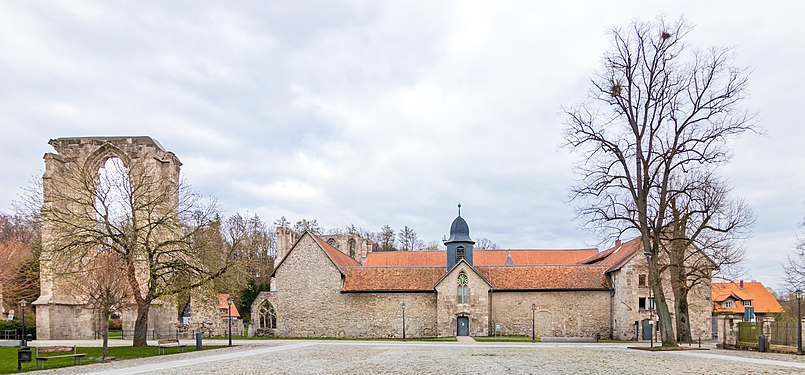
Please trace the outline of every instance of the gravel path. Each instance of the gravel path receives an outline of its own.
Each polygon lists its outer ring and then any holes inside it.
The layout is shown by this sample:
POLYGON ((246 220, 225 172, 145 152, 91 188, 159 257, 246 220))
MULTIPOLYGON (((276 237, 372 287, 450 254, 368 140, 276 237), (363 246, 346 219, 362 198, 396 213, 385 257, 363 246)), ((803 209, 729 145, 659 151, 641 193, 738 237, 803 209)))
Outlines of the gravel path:
POLYGON ((589 344, 510 344, 488 343, 463 344, 459 343, 408 343, 333 341, 273 341, 269 346, 261 342, 234 348, 123 361, 116 363, 58 369, 47 373, 114 373, 203 374, 330 374, 334 373, 357 374, 561 374, 644 374, 648 373, 699 374, 784 374, 805 373, 805 362, 779 362, 784 358, 763 353, 746 356, 736 356, 731 354, 744 352, 716 350, 710 351, 652 352, 628 349, 623 345, 589 344))

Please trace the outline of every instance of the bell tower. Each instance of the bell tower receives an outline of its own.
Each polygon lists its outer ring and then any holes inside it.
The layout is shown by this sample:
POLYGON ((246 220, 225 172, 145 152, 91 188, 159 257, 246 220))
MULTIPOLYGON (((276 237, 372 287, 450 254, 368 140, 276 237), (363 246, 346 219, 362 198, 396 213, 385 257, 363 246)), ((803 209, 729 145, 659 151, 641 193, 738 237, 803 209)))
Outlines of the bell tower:
POLYGON ((458 215, 452 223, 450 230, 450 237, 444 243, 447 248, 447 270, 451 269, 463 258, 468 264, 473 265, 473 245, 476 243, 469 237, 469 228, 467 223, 460 215, 461 204, 459 202, 458 207, 458 215))

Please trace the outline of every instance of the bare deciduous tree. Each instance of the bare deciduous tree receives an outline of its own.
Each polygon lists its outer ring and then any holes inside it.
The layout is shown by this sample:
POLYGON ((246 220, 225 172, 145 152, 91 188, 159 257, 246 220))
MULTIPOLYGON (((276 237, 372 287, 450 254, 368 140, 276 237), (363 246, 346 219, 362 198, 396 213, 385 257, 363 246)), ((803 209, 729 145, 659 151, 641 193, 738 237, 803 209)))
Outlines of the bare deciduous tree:
POLYGON ((737 107, 745 94, 748 82, 748 72, 731 66, 732 56, 729 49, 715 48, 704 50, 688 50, 682 42, 691 29, 683 19, 672 23, 659 19, 654 22, 634 22, 626 28, 612 29, 612 49, 604 56, 602 70, 592 80, 590 100, 577 106, 563 108, 567 118, 566 145, 582 154, 584 162, 577 164, 578 182, 572 190, 572 196, 579 206, 579 213, 589 227, 619 237, 626 232, 639 234, 648 263, 650 285, 654 294, 661 328, 663 345, 676 345, 672 321, 660 279, 659 259, 662 246, 662 237, 671 216, 669 211, 672 176, 699 169, 706 169, 726 162, 730 156, 726 143, 728 139, 755 128, 754 115, 737 107))
POLYGON ((381 251, 390 251, 395 250, 395 231, 390 226, 386 225, 380 231, 378 241, 381 251))
POLYGON ((400 244, 400 251, 412 251, 416 249, 419 242, 416 232, 411 228, 407 226, 403 226, 405 227, 398 232, 398 237, 400 244))
POLYGON ((118 253, 101 250, 100 252, 90 255, 85 258, 86 263, 82 270, 76 273, 71 279, 71 289, 76 292, 76 297, 84 302, 86 307, 93 310, 98 319, 98 326, 101 330, 103 358, 109 357, 108 348, 108 340, 109 334, 108 321, 114 313, 118 313, 133 306, 134 302, 131 291, 127 284, 127 277, 125 264, 118 253))
POLYGON ((784 265, 785 281, 789 292, 793 292, 797 290, 805 290, 805 237, 799 237, 796 245, 788 255, 786 264, 784 265))
POLYGON ((498 244, 486 238, 481 238, 477 239, 475 246, 475 248, 479 249, 494 250, 499 248, 498 244))
POLYGON ((692 342, 688 300, 690 291, 699 284, 709 282, 714 273, 722 278, 735 279, 743 273, 742 264, 745 254, 741 242, 749 236, 749 230, 754 222, 754 214, 742 201, 730 199, 728 186, 711 173, 689 173, 672 180, 669 207, 670 215, 662 243, 664 252, 660 262, 668 262, 660 268, 661 272, 668 269, 674 297, 674 304, 677 339, 684 342, 692 342))
POLYGON ((223 274, 234 260, 234 252, 221 253, 217 264, 204 263, 208 254, 222 249, 210 249, 210 245, 199 240, 198 233, 208 227, 217 216, 215 206, 207 203, 199 196, 191 192, 186 184, 180 182, 177 190, 165 188, 160 175, 149 173, 142 161, 133 158, 126 166, 119 159, 113 158, 106 161, 104 168, 100 172, 92 165, 81 165, 77 163, 63 171, 63 180, 48 182, 59 184, 42 208, 42 219, 52 233, 59 233, 47 247, 50 251, 48 261, 59 264, 61 269, 73 272, 80 270, 85 261, 101 249, 116 254, 124 264, 126 280, 135 303, 137 312, 133 346, 145 346, 149 311, 153 302, 158 299, 172 296, 185 289, 198 287, 223 274))

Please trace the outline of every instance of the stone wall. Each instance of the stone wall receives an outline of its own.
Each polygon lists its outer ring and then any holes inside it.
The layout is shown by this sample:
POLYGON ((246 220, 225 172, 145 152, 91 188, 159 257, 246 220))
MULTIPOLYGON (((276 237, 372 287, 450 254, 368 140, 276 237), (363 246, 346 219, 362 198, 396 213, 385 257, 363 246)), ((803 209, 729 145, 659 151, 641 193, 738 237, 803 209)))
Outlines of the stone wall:
MULTIPOLYGON (((45 171, 43 176, 42 251, 40 258, 40 297, 32 304, 36 306, 38 339, 52 339, 91 338, 95 319, 90 311, 79 304, 86 299, 76 290, 82 290, 70 276, 82 268, 82 263, 70 259, 57 257, 61 254, 54 251, 63 245, 63 230, 70 230, 73 226, 53 220, 54 212, 68 221, 86 224, 86 220, 96 220, 92 217, 94 200, 84 198, 88 196, 85 185, 92 176, 87 173, 97 173, 109 158, 119 158, 128 169, 135 164, 142 175, 155 176, 167 191, 175 191, 178 184, 181 164, 174 154, 166 150, 156 141, 149 137, 78 137, 53 139, 48 142, 57 152, 44 155, 45 171)), ((137 276, 144 289, 148 282, 147 267, 138 265, 137 276)), ((177 318, 174 313, 168 324, 175 324, 177 318)), ((165 206, 175 205, 179 195, 165 206)))
MULTIPOLYGON (((621 340, 631 340, 642 337, 642 321, 649 319, 652 314, 656 324, 658 319, 656 310, 652 313, 648 310, 639 308, 639 298, 649 298, 647 259, 639 252, 618 270, 610 273, 615 287, 614 304, 613 338, 621 340), (646 275, 646 283, 644 287, 639 284, 640 275, 646 275), (635 330, 635 322, 638 322, 637 334, 635 330)), ((688 297, 692 338, 710 339, 712 332, 712 300, 710 281, 708 280, 695 286, 688 297)), ((668 273, 664 271, 662 285, 672 318, 674 318, 674 297, 668 273)), ((655 338, 660 338, 659 333, 655 333, 655 338)))
POLYGON ((342 275, 324 252, 309 235, 304 235, 275 272, 274 291, 261 293, 252 305, 252 318, 256 333, 263 333, 279 337, 366 337, 381 338, 402 336, 402 302, 406 303, 406 334, 410 337, 431 337, 436 335, 436 302, 435 293, 340 293, 342 275), (264 301, 269 301, 277 313, 277 330, 267 331, 258 326, 259 305, 264 301))
POLYGON ((501 335, 519 335, 530 336, 532 324, 532 304, 536 304, 534 324, 536 337, 595 337, 599 334, 603 337, 608 337, 609 327, 609 291, 548 291, 544 292, 493 292, 491 296, 492 302, 491 318, 493 330, 496 324, 501 324, 501 335))
POLYGON ((464 262, 460 262, 436 287, 438 298, 437 306, 438 332, 439 337, 457 336, 457 317, 464 316, 469 318, 469 336, 487 336, 489 331, 489 293, 490 287, 486 281, 482 278, 464 262), (458 276, 462 271, 468 276, 469 296, 469 304, 458 304, 457 296, 458 276))

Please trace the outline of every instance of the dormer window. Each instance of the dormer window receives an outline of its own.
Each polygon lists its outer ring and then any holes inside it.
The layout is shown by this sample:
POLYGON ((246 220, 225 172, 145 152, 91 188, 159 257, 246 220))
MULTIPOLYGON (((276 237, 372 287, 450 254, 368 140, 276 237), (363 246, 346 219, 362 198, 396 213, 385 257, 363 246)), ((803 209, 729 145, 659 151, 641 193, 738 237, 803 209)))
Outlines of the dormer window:
POLYGON ((723 306, 726 308, 733 308, 734 306, 734 304, 732 300, 727 300, 723 302, 723 306))
POLYGON ((458 246, 456 250, 456 262, 460 261, 460 260, 464 259, 465 253, 465 248, 462 246, 458 246))
POLYGON ((746 307, 752 306, 751 300, 745 300, 744 302, 743 300, 743 305, 746 307))

